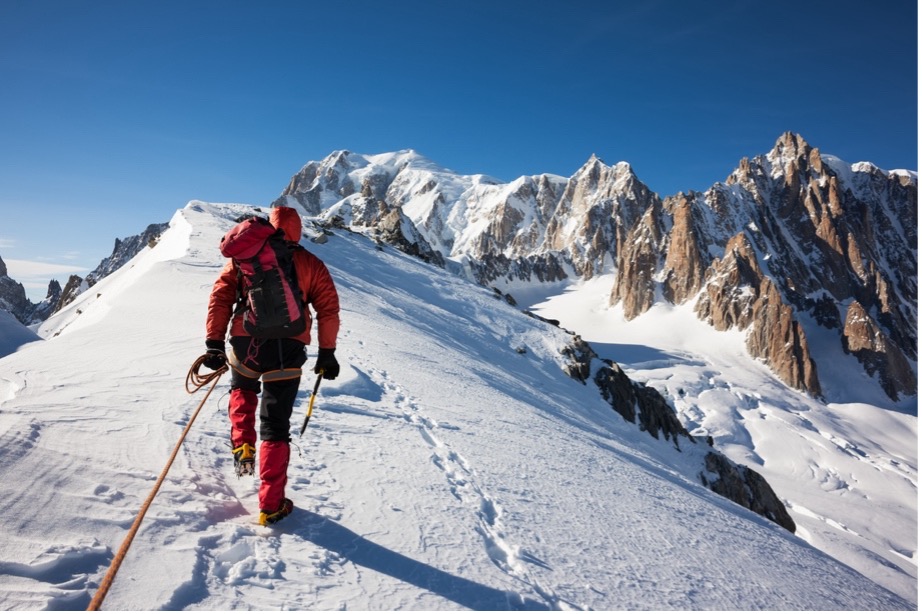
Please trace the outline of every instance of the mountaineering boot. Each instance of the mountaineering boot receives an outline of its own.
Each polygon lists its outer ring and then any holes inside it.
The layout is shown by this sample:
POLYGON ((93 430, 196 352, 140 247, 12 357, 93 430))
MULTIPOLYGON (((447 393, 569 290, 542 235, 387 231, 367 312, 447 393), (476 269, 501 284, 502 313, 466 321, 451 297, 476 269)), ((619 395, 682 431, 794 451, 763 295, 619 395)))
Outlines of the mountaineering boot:
POLYGON ((255 448, 249 444, 245 443, 233 450, 235 471, 238 478, 245 475, 255 475, 254 463, 255 459, 255 448))
POLYGON ((293 511, 293 503, 289 498, 284 498, 278 509, 274 511, 261 510, 260 512, 258 521, 260 525, 265 526, 275 523, 287 516, 293 511))

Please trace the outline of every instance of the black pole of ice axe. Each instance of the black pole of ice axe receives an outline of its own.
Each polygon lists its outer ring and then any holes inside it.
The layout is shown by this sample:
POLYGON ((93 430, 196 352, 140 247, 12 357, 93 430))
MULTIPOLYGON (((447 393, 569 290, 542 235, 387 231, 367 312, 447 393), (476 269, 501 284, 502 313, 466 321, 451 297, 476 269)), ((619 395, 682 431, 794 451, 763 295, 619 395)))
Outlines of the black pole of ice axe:
POLYGON ((314 403, 321 381, 323 374, 323 369, 320 369, 309 401, 308 410, 300 431, 299 437, 302 436, 306 428, 311 417, 314 403))

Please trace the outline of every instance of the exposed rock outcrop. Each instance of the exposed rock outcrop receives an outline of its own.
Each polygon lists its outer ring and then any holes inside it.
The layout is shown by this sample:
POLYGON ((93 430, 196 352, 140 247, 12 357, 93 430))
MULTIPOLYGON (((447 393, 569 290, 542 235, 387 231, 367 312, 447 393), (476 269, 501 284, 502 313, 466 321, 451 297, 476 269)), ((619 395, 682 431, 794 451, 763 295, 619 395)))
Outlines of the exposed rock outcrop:
POLYGON ((116 239, 111 255, 103 259, 97 267, 87 275, 87 282, 90 287, 125 264, 146 247, 154 247, 170 224, 165 223, 150 224, 142 233, 121 239, 116 239))
POLYGON ((594 380, 600 391, 603 398, 628 422, 637 423, 640 429, 657 439, 662 435, 664 439, 672 441, 679 448, 679 436, 689 441, 695 441, 681 424, 674 410, 658 392, 647 386, 631 381, 615 362, 604 360, 605 365, 597 370, 594 380))
POLYGON ((158 242, 160 237, 170 225, 166 223, 150 224, 141 234, 115 240, 112 254, 101 261, 99 265, 84 278, 74 275, 70 276, 63 289, 54 311, 59 310, 69 304, 79 295, 92 287, 102 279, 120 268, 146 247, 153 247, 158 242))
POLYGON ((58 280, 52 279, 49 283, 46 296, 43 300, 34 305, 28 318, 33 323, 41 322, 47 319, 55 310, 59 303, 62 292, 62 288, 58 280))
MULTIPOLYGON (((638 425, 640 431, 645 432, 654 438, 669 441, 679 452, 710 444, 695 439, 681 424, 675 411, 658 391, 630 379, 616 363, 604 358, 599 366, 598 357, 589 344, 577 336, 561 351, 568 360, 564 369, 572 378, 585 383, 595 367, 595 374, 590 377, 605 401, 627 422, 638 425)), ((747 467, 733 462, 716 450, 708 448, 701 457, 703 464, 696 474, 703 484, 716 493, 770 520, 792 532, 796 532, 796 525, 783 504, 766 480, 757 472, 747 467)))
POLYGON ((32 307, 31 303, 28 299, 23 285, 9 277, 7 266, 0 257, 0 308, 10 313, 23 324, 29 324, 28 317, 32 307))
POLYGON ((680 195, 672 199, 667 199, 664 205, 672 219, 672 228, 669 233, 669 241, 663 266, 665 274, 663 281, 663 294, 665 299, 674 304, 680 304, 694 297, 704 285, 706 271, 708 264, 708 252, 702 240, 702 231, 698 230, 698 226, 704 226, 703 222, 695 220, 696 210, 691 199, 684 195, 680 195))
POLYGON ((727 254, 708 271, 708 281, 696 306, 698 315, 720 330, 735 328, 742 330, 748 329, 747 347, 751 355, 765 361, 785 384, 817 396, 822 394, 814 362, 810 355, 805 335, 790 306, 783 303, 777 287, 762 272, 751 245, 744 234, 738 234, 727 245, 727 254))
POLYGON ((869 374, 878 375, 888 395, 895 398, 902 394, 912 394, 916 392, 916 381, 913 369, 896 343, 884 333, 874 318, 870 317, 863 306, 857 301, 853 301, 849 306, 845 319, 843 335, 843 344, 846 350, 857 357, 869 374))
POLYGON ((400 209, 394 208, 380 218, 371 235, 378 240, 396 247, 406 253, 417 257, 425 261, 438 266, 444 266, 444 260, 440 252, 433 250, 426 240, 406 218, 400 209))
POLYGON ((78 296, 90 287, 86 280, 78 275, 70 275, 62 290, 60 296, 59 300, 52 312, 58 311, 75 300, 78 296))
POLYGON ((732 462, 725 456, 712 450, 705 457, 705 470, 700 475, 703 484, 716 493, 729 499, 776 523, 794 534, 796 525, 783 504, 763 477, 752 469, 732 462))

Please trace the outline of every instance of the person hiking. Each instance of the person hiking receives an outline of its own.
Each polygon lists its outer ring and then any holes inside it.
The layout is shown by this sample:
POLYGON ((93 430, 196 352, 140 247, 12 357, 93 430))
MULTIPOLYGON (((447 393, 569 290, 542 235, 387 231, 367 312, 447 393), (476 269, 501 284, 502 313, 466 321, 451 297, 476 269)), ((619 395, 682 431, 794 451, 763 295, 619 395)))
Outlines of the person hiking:
MULTIPOLYGON (((316 313, 318 350, 314 371, 325 379, 335 379, 341 370, 334 354, 340 324, 338 292, 326 266, 322 261, 299 244, 302 232, 301 218, 295 209, 286 207, 271 208, 268 222, 272 227, 263 232, 272 233, 279 262, 293 262, 293 280, 304 321, 298 323, 303 332, 277 335, 281 338, 266 338, 253 333, 248 318, 253 318, 248 297, 254 283, 245 260, 235 257, 228 260, 213 286, 209 299, 206 324, 206 367, 217 370, 229 362, 232 374, 228 411, 231 425, 231 444, 237 476, 254 475, 256 444, 256 410, 259 403, 260 430, 259 463, 259 524, 273 524, 291 513, 294 504, 285 495, 290 454, 290 420, 300 383, 301 367, 307 361, 306 347, 311 342, 311 305, 316 313), (225 353, 225 340, 230 324, 230 353, 225 353)), ((242 232, 244 221, 225 235, 221 251, 227 255, 226 245, 242 232)), ((263 217, 251 220, 266 225, 263 217)))

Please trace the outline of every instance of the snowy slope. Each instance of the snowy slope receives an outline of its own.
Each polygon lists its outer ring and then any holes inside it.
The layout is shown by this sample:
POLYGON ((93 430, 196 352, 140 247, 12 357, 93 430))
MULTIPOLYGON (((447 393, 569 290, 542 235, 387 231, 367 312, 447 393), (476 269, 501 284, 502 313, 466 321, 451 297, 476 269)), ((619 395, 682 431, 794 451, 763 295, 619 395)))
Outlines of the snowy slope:
POLYGON ((863 403, 821 403, 782 385, 764 367, 747 359, 744 332, 717 332, 700 321, 690 308, 661 305, 632 321, 626 321, 618 308, 608 308, 606 302, 609 279, 602 278, 556 290, 551 298, 523 291, 515 297, 531 301, 537 314, 560 320, 591 343, 596 351, 617 361, 632 378, 660 390, 671 402, 691 434, 714 437, 717 447, 735 461, 753 468, 763 475, 790 509, 800 537, 907 598, 915 599, 918 587, 918 434, 915 398, 906 401, 902 411, 892 410, 890 401, 869 385, 866 395, 881 402, 879 406, 863 403))
MULTIPOLYGON (((304 243, 328 263, 340 290, 344 322, 337 353, 344 372, 336 382, 324 382, 309 430, 292 457, 290 492, 297 511, 273 530, 255 526, 256 483, 234 478, 227 440, 225 380, 203 410, 132 546, 104 606, 108 609, 794 609, 911 609, 912 595, 900 597, 811 546, 806 541, 704 489, 683 470, 690 454, 653 439, 613 413, 595 389, 562 376, 560 350, 569 336, 498 301, 493 294, 356 235, 340 232, 323 245, 304 243)), ((186 369, 202 351, 206 297, 222 263, 216 244, 244 207, 193 203, 175 215, 162 239, 48 321, 40 332, 47 338, 0 360, 1 511, 0 607, 7 610, 84 608, 202 394, 190 398, 182 388, 186 369)))
POLYGON ((0 357, 13 353, 22 346, 26 344, 41 339, 32 330, 22 324, 9 312, 0 308, 0 357))

